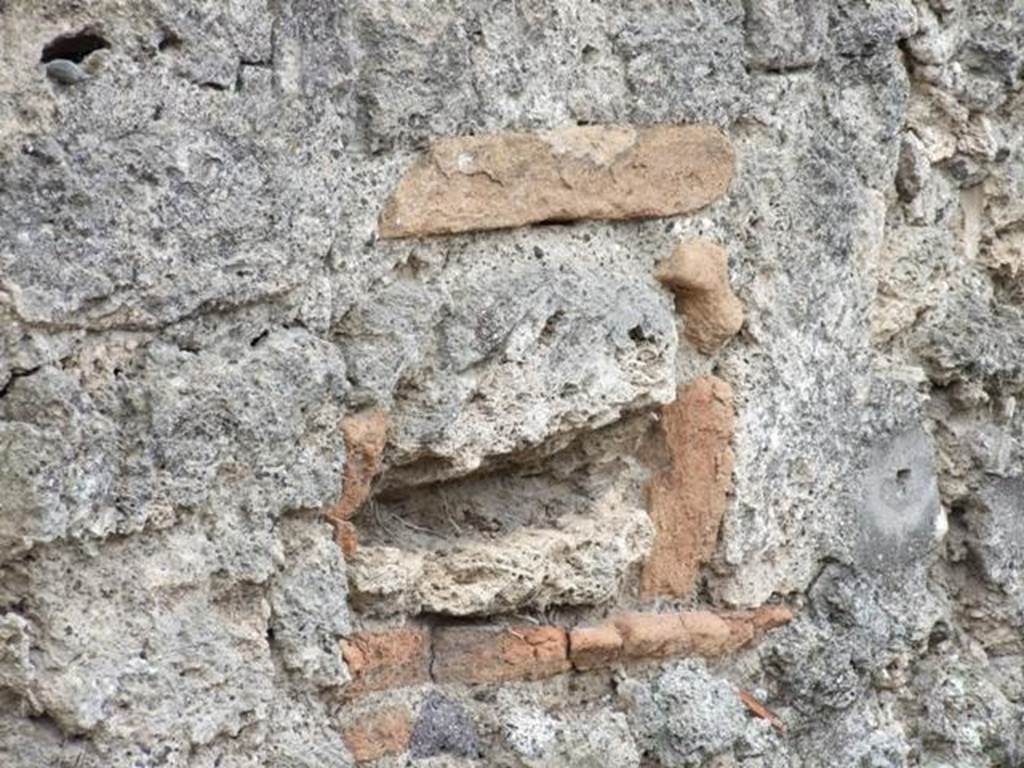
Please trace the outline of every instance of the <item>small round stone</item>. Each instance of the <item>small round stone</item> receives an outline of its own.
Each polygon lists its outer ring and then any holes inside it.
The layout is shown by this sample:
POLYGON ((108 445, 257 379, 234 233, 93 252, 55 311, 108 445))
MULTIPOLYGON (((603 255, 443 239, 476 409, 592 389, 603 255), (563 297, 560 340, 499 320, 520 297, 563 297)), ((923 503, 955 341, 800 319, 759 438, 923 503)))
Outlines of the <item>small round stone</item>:
POLYGON ((45 69, 48 77, 57 82, 65 85, 69 85, 81 82, 89 78, 89 77, 78 65, 71 61, 66 59, 55 59, 46 63, 45 69))

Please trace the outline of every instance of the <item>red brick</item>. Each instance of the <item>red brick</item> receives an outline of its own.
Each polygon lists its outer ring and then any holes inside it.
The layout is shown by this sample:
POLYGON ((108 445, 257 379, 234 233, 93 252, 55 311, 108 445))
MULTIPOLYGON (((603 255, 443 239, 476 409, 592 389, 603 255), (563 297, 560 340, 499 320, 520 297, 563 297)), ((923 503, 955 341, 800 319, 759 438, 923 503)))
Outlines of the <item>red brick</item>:
POLYGON ((361 632, 342 642, 342 655, 353 677, 346 692, 350 696, 359 695, 366 692, 420 684, 430 680, 430 635, 426 628, 401 628, 376 632, 361 632))
POLYGON ((410 712, 404 707, 392 707, 359 717, 348 727, 343 730, 343 738, 349 751, 357 762, 369 762, 386 756, 402 754, 408 750, 412 729, 410 712))
POLYGON ((692 611, 679 614, 679 619, 688 637, 688 654, 709 658, 722 656, 735 650, 750 640, 753 634, 748 625, 731 622, 714 613, 707 611, 692 611))
POLYGON ((354 526, 350 521, 344 520, 340 520, 335 522, 335 536, 336 542, 341 549, 346 558, 353 556, 358 548, 358 534, 354 526))
POLYGON ((482 683, 515 680, 533 680, 551 676, 570 670, 567 633, 562 628, 529 626, 506 628, 480 627, 450 627, 436 629, 434 635, 434 656, 433 673, 435 681, 441 683, 482 683))
POLYGON ((569 634, 569 648, 570 658, 574 667, 579 670, 586 670, 608 665, 615 662, 620 656, 623 648, 623 639, 617 628, 612 624, 607 624, 596 627, 572 629, 569 634))
POLYGON ((685 653, 688 648, 689 636, 677 614, 655 614, 629 613, 615 619, 615 625, 623 639, 623 656, 631 659, 652 658, 663 658, 685 653))
POLYGON ((793 610, 787 606, 781 605, 766 605, 751 610, 723 612, 721 615, 735 627, 743 626, 751 639, 758 639, 768 631, 783 625, 792 620, 794 616, 793 610))
POLYGON ((342 494, 337 503, 326 515, 334 522, 348 521, 369 495, 373 479, 380 469, 383 450, 385 446, 389 419, 383 411, 373 411, 347 417, 341 422, 346 446, 346 461, 344 469, 342 494))
POLYGON ((701 565, 714 554, 719 527, 727 505, 734 460, 731 444, 734 426, 734 416, 731 387, 722 380, 710 376, 699 378, 680 390, 677 400, 662 409, 661 426, 670 456, 670 466, 653 478, 648 492, 649 513, 655 528, 655 539, 642 573, 641 594, 646 599, 661 596, 685 597, 691 592, 701 565))

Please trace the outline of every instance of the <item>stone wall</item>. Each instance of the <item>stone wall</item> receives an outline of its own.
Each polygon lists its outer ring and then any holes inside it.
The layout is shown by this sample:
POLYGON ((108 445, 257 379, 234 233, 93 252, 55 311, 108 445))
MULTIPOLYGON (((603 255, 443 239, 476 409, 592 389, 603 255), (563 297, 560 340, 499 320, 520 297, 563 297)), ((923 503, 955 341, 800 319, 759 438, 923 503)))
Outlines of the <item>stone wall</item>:
POLYGON ((770 2, 432 2, 0 0, 0 765, 134 768, 240 766, 1014 766, 1024 761, 1024 417, 1016 402, 1024 387, 1024 130, 1024 8, 1002 0, 774 0, 770 2))

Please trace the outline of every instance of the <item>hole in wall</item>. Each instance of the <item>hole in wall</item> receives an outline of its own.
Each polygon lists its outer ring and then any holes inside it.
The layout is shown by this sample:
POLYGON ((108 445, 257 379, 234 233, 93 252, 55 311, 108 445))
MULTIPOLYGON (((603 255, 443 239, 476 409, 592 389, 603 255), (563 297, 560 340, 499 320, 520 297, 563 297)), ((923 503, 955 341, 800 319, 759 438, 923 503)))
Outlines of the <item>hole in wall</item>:
POLYGON ((80 63, 88 56, 97 50, 109 48, 110 44, 103 36, 94 31, 87 30, 59 36, 43 47, 40 63, 46 63, 59 59, 69 60, 75 63, 80 63))
POLYGON ((908 489, 908 485, 911 479, 912 472, 910 468, 899 468, 896 473, 896 481, 897 489, 900 494, 905 494, 908 489))
POLYGON ((169 50, 180 48, 183 43, 182 38, 172 30, 166 29, 161 31, 158 41, 157 46, 158 51, 163 52, 169 50))

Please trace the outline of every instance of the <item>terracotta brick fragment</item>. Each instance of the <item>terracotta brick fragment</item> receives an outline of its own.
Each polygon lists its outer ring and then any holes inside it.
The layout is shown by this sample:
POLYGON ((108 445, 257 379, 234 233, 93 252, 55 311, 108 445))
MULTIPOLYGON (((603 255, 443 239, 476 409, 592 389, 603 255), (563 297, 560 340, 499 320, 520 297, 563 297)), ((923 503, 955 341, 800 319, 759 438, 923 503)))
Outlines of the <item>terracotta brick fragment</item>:
POLYGON ((687 596, 692 589, 701 564, 710 558, 715 549, 719 527, 727 505, 734 459, 731 445, 734 423, 731 387, 714 376, 700 377, 681 389, 677 400, 661 409, 661 425, 670 457, 670 466, 653 478, 648 491, 648 510, 655 528, 655 541, 642 573, 641 594, 646 599, 661 595, 680 597, 687 596))
POLYGON ((750 611, 750 621, 755 629, 755 633, 759 634, 788 623, 794 618, 795 614, 790 607, 783 605, 766 605, 750 611))
POLYGON ((672 288, 676 294, 678 308, 686 318, 685 336, 701 352, 712 354, 740 330, 743 322, 743 306, 730 287, 728 276, 728 259, 725 250, 715 243, 701 238, 690 238, 679 243, 670 257, 659 264, 655 275, 658 280, 672 288))
POLYGON ((380 469, 381 458, 386 441, 388 425, 388 415, 381 411, 373 411, 345 417, 341 425, 346 445, 346 461, 344 469, 342 494, 336 505, 327 513, 327 517, 336 523, 348 520, 368 497, 373 479, 380 469))
POLYGON ((629 613, 615 619, 615 625, 623 639, 622 655, 629 659, 662 658, 683 654, 688 650, 690 638, 677 614, 657 614, 629 613))
POLYGON ((709 658, 715 658, 732 652, 750 640, 754 636, 748 625, 735 624, 710 611, 692 611, 679 614, 680 621, 688 637, 688 654, 709 658))
POLYGON ((752 639, 760 638, 765 632, 790 622, 795 615, 792 609, 784 605, 766 605, 751 610, 722 612, 721 616, 734 625, 742 625, 748 628, 752 639))
POLYGON ((341 549, 346 558, 352 557, 356 552, 358 548, 358 534, 354 526, 350 521, 344 520, 340 520, 335 523, 335 536, 336 542, 341 549))
POLYGON ((572 668, 568 659, 568 638, 565 630, 558 627, 516 627, 506 628, 461 627, 435 628, 433 675, 437 683, 480 683, 540 679, 564 672, 572 668))
POLYGON ((623 638, 614 624, 606 624, 596 627, 580 627, 572 629, 569 634, 569 653, 573 666, 579 670, 586 670, 609 665, 620 657, 623 646, 623 638))
POLYGON ((540 132, 437 138, 427 153, 408 169, 386 203, 379 220, 379 231, 382 238, 432 235, 514 227, 539 222, 587 219, 625 219, 670 216, 701 208, 724 194, 733 174, 734 154, 730 143, 718 129, 711 125, 609 126, 570 127, 540 132))
POLYGON ((343 730, 343 738, 349 751, 357 762, 370 762, 386 756, 402 754, 408 750, 412 730, 410 713, 406 707, 390 707, 358 718, 353 724, 343 730))
POLYGON ((356 696, 367 692, 424 683, 430 679, 430 633, 426 628, 401 628, 376 632, 361 632, 342 642, 342 655, 353 677, 346 692, 347 696, 356 696))

